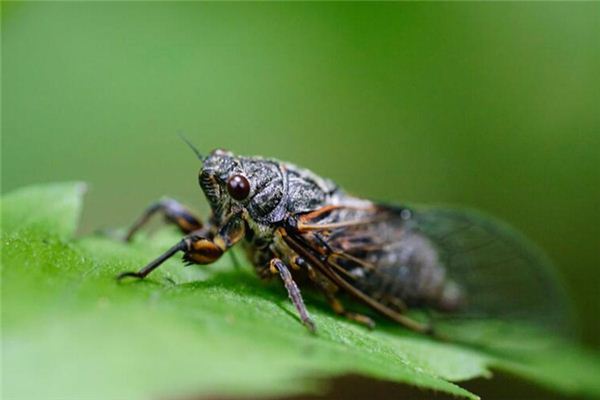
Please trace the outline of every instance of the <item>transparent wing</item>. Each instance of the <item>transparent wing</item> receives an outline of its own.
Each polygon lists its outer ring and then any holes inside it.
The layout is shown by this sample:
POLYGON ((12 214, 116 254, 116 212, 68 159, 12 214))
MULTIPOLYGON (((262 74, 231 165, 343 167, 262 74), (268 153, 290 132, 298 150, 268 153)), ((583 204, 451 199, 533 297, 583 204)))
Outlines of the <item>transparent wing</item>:
POLYGON ((567 334, 572 333, 573 321, 570 304, 550 260, 539 248, 510 226, 486 215, 473 211, 426 207, 415 207, 410 223, 412 228, 429 238, 437 249, 438 255, 450 278, 460 285, 467 297, 466 308, 452 318, 487 318, 517 320, 544 326, 554 332, 567 334))

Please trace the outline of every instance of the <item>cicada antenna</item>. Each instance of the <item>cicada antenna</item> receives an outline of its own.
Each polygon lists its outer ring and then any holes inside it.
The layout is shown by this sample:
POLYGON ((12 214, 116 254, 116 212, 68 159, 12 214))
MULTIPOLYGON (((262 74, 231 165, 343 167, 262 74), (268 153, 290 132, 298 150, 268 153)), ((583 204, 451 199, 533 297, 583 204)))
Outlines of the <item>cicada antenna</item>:
POLYGON ((178 134, 181 139, 187 144, 201 161, 204 161, 206 157, 207 156, 203 156, 201 152, 197 149, 197 147, 188 140, 183 133, 179 132, 178 134))

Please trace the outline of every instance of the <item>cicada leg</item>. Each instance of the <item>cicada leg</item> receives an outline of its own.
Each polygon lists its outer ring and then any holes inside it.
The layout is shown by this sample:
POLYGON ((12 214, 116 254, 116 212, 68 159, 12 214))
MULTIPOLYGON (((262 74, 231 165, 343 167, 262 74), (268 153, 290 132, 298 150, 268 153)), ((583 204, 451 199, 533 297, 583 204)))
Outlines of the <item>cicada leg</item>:
POLYGON ((269 264, 269 269, 272 274, 278 274, 282 280, 285 288, 286 288, 289 297, 297 310, 303 324, 312 332, 316 331, 315 325, 309 315, 303 300, 300 290, 294 281, 288 268, 279 258, 273 258, 269 264))
POLYGON ((136 272, 132 271, 123 272, 117 276, 117 281, 127 277, 130 277, 142 279, 146 277, 152 271, 157 268, 164 262, 175 254, 180 251, 184 251, 188 246, 185 239, 183 239, 160 256, 152 261, 148 264, 136 272))
POLYGON ((224 253, 244 236, 244 225, 239 216, 234 215, 220 228, 215 236, 211 238, 202 235, 203 228, 187 236, 160 256, 138 271, 136 272, 126 272, 119 275, 117 279, 121 279, 127 277, 144 278, 168 259, 180 251, 184 253, 184 260, 193 264, 211 264, 220 258, 223 253, 224 253))
POLYGON ((307 250, 312 247, 310 242, 307 242, 306 238, 296 233, 291 230, 289 235, 285 229, 281 228, 277 231, 281 236, 283 240, 294 252, 303 257, 323 275, 342 290, 360 300, 373 309, 413 331, 430 335, 436 335, 433 328, 430 324, 421 322, 413 319, 383 304, 364 293, 345 280, 329 265, 323 261, 323 256, 326 260, 329 255, 334 254, 328 249, 321 249, 323 254, 319 257, 312 251, 307 250))
POLYGON ((168 259, 180 251, 184 252, 184 259, 187 261, 202 264, 208 264, 214 262, 225 252, 213 242, 208 239, 196 236, 191 236, 183 239, 157 258, 136 272, 125 272, 118 275, 117 279, 120 280, 126 277, 131 277, 143 279, 151 272, 158 267, 168 259))
POLYGON ((323 294, 334 312, 339 315, 343 316, 350 320, 358 323, 372 329, 376 326, 375 322, 368 316, 346 310, 342 302, 336 297, 336 292, 340 289, 324 277, 319 275, 315 269, 307 263, 304 259, 299 256, 293 256, 291 263, 299 268, 305 269, 309 278, 323 294))
POLYGON ((130 241, 137 231, 147 223, 154 214, 158 213, 162 213, 167 221, 175 225, 185 234, 189 234, 202 228, 203 225, 200 219, 195 216, 184 206, 175 200, 167 198, 154 203, 149 206, 135 223, 131 227, 128 231, 125 237, 125 241, 130 241))
POLYGON ((363 314, 347 311, 340 300, 334 295, 329 293, 325 293, 327 299, 334 312, 339 315, 343 316, 350 320, 365 326, 370 329, 374 329, 376 325, 374 321, 369 317, 363 314))

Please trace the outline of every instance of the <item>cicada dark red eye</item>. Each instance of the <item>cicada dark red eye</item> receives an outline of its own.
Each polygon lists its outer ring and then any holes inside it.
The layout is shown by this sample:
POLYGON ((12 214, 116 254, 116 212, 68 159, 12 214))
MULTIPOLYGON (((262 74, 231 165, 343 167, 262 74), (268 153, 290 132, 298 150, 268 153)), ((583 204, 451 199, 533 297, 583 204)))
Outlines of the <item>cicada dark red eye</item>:
POLYGON ((231 197, 236 200, 241 201, 247 198, 250 192, 250 184, 246 177, 242 175, 237 174, 230 177, 227 183, 227 190, 231 197))

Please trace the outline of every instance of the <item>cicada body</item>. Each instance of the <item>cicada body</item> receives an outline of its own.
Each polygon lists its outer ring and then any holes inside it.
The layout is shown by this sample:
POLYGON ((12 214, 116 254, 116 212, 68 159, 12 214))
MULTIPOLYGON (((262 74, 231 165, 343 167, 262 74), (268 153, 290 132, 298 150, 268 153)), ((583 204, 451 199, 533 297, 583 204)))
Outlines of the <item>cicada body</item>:
POLYGON ((536 247, 507 225, 475 212, 413 206, 390 206, 351 196, 331 181, 290 163, 256 157, 242 157, 218 149, 202 159, 199 183, 213 211, 208 224, 204 224, 173 200, 163 201, 151 207, 131 229, 128 238, 156 211, 161 211, 187 235, 182 240, 139 272, 121 274, 142 278, 175 253, 182 251, 187 263, 210 264, 240 241, 260 277, 279 276, 305 325, 313 331, 314 325, 306 308, 295 277, 300 274, 307 276, 314 287, 323 293, 335 312, 369 326, 375 325, 370 317, 347 310, 338 297, 343 293, 365 304, 375 311, 415 331, 433 333, 435 328, 430 322, 418 321, 406 315, 412 309, 431 310, 441 315, 520 320, 558 329, 570 324, 566 297, 547 258, 536 247))

